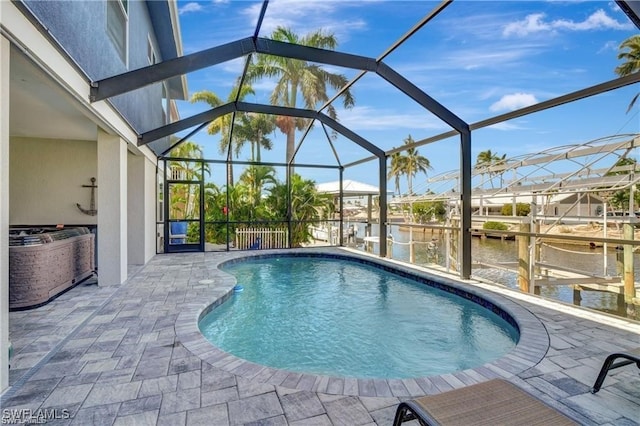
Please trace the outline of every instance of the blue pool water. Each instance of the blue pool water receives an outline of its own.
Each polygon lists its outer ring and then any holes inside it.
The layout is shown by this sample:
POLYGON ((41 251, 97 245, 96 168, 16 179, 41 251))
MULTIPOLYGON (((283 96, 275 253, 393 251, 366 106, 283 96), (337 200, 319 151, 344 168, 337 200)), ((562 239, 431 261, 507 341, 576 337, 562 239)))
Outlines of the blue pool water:
POLYGON ((234 275, 244 290, 233 294, 230 299, 202 318, 199 325, 202 332, 214 345, 236 356, 262 365, 299 372, 361 378, 404 378, 437 375, 479 366, 502 356, 516 346, 518 331, 500 316, 466 299, 375 267, 352 261, 311 257, 280 256, 242 261, 223 267, 224 271, 234 275))

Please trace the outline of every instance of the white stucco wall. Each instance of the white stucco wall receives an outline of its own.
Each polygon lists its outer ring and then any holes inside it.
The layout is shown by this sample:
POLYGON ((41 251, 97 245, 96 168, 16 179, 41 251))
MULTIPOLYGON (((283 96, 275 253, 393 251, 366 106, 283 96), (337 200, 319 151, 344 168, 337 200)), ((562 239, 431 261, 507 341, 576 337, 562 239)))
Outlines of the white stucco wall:
MULTIPOLYGON (((18 138, 12 136, 10 143, 11 168, 10 173, 10 225, 97 224, 97 218, 83 213, 77 208, 76 203, 80 203, 83 208, 88 209, 90 205, 91 190, 81 186, 91 184, 90 177, 97 177, 97 147, 95 141, 80 141, 18 138)), ((96 196, 96 208, 99 209, 96 196)), ((99 191, 100 182, 97 183, 99 191)))
MULTIPOLYGON (((9 87, 10 79, 9 72, 10 54, 9 41, 0 35, 0 93, 3 93, 0 97, 0 242, 0 299, 0 391, 7 389, 9 382, 9 361, 8 357, 9 327, 9 277, 8 256, 9 202, 9 172, 10 168, 9 155, 9 87)), ((11 165, 11 171, 16 166, 11 165)), ((4 7, 0 5, 0 11, 4 7)))
POLYGON ((156 254, 155 196, 156 165, 143 156, 135 155, 129 152, 127 161, 128 173, 128 234, 128 263, 138 265, 147 263, 156 254))

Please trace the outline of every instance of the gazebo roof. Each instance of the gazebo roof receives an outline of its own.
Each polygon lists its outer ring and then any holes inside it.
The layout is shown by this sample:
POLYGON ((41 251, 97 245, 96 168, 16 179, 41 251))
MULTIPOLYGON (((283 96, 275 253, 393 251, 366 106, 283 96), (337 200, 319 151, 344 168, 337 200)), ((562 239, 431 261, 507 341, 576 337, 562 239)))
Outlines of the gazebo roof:
MULTIPOLYGON (((375 195, 379 195, 379 188, 375 186, 352 180, 343 180, 343 185, 342 192, 344 196, 354 196, 375 195)), ((340 194, 340 181, 334 181, 316 185, 317 191, 321 193, 332 194, 336 195, 340 194)))

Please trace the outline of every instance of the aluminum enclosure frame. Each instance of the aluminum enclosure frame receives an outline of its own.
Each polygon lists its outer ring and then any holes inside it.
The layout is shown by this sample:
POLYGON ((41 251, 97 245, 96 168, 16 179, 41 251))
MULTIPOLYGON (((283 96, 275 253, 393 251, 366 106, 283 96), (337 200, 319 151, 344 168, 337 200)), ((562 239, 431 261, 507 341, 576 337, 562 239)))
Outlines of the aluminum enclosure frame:
MULTIPOLYGON (((416 142, 410 147, 416 147, 454 136, 460 135, 461 202, 461 278, 469 278, 471 274, 471 131, 514 118, 551 108, 558 105, 601 93, 640 81, 640 73, 621 78, 489 119, 470 125, 414 85, 382 61, 386 56, 450 4, 452 0, 444 0, 377 59, 334 51, 291 44, 257 37, 268 5, 265 0, 253 37, 249 37, 199 52, 91 83, 90 101, 95 102, 163 80, 254 53, 266 54, 361 70, 360 74, 317 111, 257 104, 230 103, 169 125, 139 134, 139 144, 146 144, 156 139, 199 125, 198 132, 206 123, 226 114, 242 111, 302 117, 320 121, 375 155, 344 165, 345 169, 378 158, 380 174, 380 236, 386 235, 386 169, 387 157, 402 149, 396 148, 385 152, 321 112, 367 72, 374 72, 450 126, 452 130, 416 142)), ((616 2, 639 29, 638 6, 626 1, 616 0, 616 2)), ((386 246, 380 244, 380 256, 386 256, 386 246)))

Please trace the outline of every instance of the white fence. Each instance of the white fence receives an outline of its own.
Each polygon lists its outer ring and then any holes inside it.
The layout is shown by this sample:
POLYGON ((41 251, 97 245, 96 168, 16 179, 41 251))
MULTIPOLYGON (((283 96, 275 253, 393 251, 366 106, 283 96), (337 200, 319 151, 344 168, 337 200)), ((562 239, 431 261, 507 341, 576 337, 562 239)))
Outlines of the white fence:
POLYGON ((240 229, 236 229, 235 244, 236 249, 242 250, 253 249, 267 249, 288 248, 288 229, 284 228, 280 229, 262 228, 242 228, 240 229))

